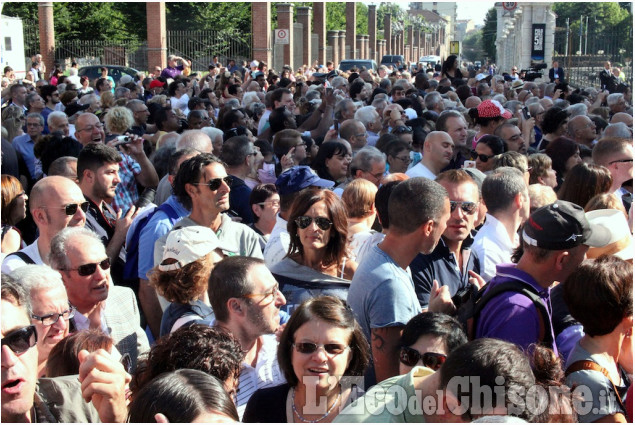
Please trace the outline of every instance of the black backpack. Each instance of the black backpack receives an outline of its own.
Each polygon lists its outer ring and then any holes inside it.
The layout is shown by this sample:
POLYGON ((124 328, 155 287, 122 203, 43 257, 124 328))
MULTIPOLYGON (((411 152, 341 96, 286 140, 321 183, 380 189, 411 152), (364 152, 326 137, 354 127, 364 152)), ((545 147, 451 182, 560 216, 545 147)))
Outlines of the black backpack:
POLYGON ((552 326, 548 310, 538 292, 532 287, 517 281, 508 281, 497 285, 488 291, 489 283, 482 287, 479 291, 474 294, 458 308, 457 318, 464 328, 469 340, 474 339, 478 319, 482 310, 491 299, 500 294, 506 292, 513 292, 522 294, 532 300, 532 301, 539 313, 540 325, 539 339, 541 344, 551 348, 553 344, 552 331, 552 326))

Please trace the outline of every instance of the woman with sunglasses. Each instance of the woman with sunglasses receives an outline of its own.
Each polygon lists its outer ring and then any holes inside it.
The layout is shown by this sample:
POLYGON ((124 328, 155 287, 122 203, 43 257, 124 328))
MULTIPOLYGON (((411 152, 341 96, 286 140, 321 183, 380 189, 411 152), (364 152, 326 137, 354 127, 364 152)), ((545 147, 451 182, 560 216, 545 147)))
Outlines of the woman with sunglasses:
POLYGON ((346 209, 343 202, 331 191, 323 189, 308 189, 301 192, 292 205, 287 226, 290 238, 289 250, 285 258, 270 269, 279 283, 281 291, 288 302, 283 308, 290 314, 305 299, 321 295, 332 295, 346 300, 351 280, 358 264, 350 259, 347 242, 348 227, 346 209))
POLYGON ((476 168, 483 173, 488 173, 492 171, 494 167, 494 157, 507 151, 507 147, 504 141, 500 137, 488 134, 486 134, 479 139, 474 150, 471 151, 471 156, 476 162, 476 168))
POLYGON ((281 336, 278 348, 278 361, 288 383, 280 386, 258 390, 249 399, 242 422, 280 423, 319 422, 328 423, 333 421, 343 407, 360 395, 358 390, 352 390, 341 377, 361 376, 369 362, 370 348, 350 308, 344 301, 332 296, 323 296, 304 301, 294 312, 281 336))
POLYGON ((2 174, 1 179, 1 208, 0 212, 2 228, 1 237, 1 250, 2 254, 8 254, 19 250, 26 247, 20 232, 15 226, 26 217, 26 204, 28 197, 19 180, 12 176, 8 175, 2 174))
POLYGON ((454 318, 445 314, 439 313, 425 312, 413 317, 406 325, 401 338, 401 348, 399 357, 400 361, 399 370, 402 375, 408 373, 416 366, 424 366, 437 371, 445 361, 448 355, 457 348, 468 341, 460 323, 454 318))

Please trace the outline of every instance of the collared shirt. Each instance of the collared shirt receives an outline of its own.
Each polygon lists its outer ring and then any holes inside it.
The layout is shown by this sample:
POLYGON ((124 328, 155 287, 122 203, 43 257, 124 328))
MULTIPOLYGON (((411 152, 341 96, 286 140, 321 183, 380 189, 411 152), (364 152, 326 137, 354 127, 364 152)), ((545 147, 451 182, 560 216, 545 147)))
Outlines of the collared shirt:
POLYGON ((415 177, 424 177, 433 180, 437 177, 435 174, 421 162, 406 171, 406 175, 412 178, 415 177))
POLYGON ((119 176, 121 181, 117 186, 115 193, 115 197, 111 204, 115 211, 122 211, 122 215, 125 215, 131 206, 138 200, 139 196, 137 188, 136 176, 141 173, 141 166, 130 156, 120 151, 123 160, 119 164, 119 176))
POLYGON ((461 248, 463 261, 459 265, 454 253, 450 251, 442 237, 432 253, 427 255, 419 253, 411 263, 410 267, 415 287, 415 291, 423 309, 427 308, 434 279, 442 286, 448 286, 450 294, 453 297, 459 289, 467 288, 469 276, 468 271, 471 270, 480 274, 480 262, 477 256, 471 249, 472 240, 469 236, 462 244, 461 248))
POLYGON ((472 249, 480 260, 481 272, 481 276, 488 282, 496 273, 496 265, 504 263, 511 263, 511 256, 514 249, 519 245, 519 240, 517 235, 511 241, 504 225, 492 215, 486 213, 486 219, 485 223, 477 233, 472 245, 472 249))
POLYGON ((285 220, 278 214, 276 217, 276 222, 265 247, 264 254, 264 260, 268 268, 272 267, 283 259, 287 253, 290 243, 290 237, 287 228, 287 221, 285 220))
POLYGON ((24 134, 15 138, 14 137, 12 144, 15 150, 21 154, 33 179, 36 180, 42 177, 43 174, 41 161, 36 158, 34 154, 34 145, 35 143, 31 138, 29 134, 24 134))
MULTIPOLYGON (((500 294, 491 299, 483 308, 478 319, 475 332, 476 338, 488 337, 500 339, 514 343, 526 350, 531 344, 540 342, 541 320, 540 313, 531 299, 524 295, 519 293, 509 291, 500 294)), ((558 352, 551 324, 552 318, 552 312, 550 296, 550 289, 541 287, 530 274, 518 269, 515 264, 504 264, 496 267, 496 277, 492 279, 486 292, 497 285, 510 281, 517 281, 534 288, 539 294, 549 313, 549 323, 545 323, 545 332, 551 332, 553 341, 552 348, 557 356, 558 352)))

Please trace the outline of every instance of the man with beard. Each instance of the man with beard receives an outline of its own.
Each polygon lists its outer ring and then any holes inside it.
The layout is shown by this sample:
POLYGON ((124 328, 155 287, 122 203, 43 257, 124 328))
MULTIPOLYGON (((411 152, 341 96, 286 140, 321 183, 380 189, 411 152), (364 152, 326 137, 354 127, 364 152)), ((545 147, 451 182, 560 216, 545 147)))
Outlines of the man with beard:
POLYGON ((427 255, 419 253, 410 265, 412 275, 418 299, 423 309, 439 310, 429 304, 432 287, 435 280, 442 286, 448 286, 450 295, 454 297, 458 291, 469 287, 470 271, 480 274, 480 261, 471 248, 473 239, 471 235, 479 206, 480 198, 478 186, 468 173, 462 170, 449 170, 442 173, 437 177, 436 181, 447 190, 450 200, 450 216, 440 242, 432 253, 427 255))
MULTIPOLYGON (((412 278, 407 268, 419 252, 426 254, 432 253, 445 229, 450 213, 450 205, 447 191, 439 184, 428 179, 415 177, 400 183, 396 186, 389 199, 388 208, 390 227, 383 241, 371 248, 360 263, 351 283, 347 299, 371 346, 373 364, 366 382, 367 386, 399 374, 399 350, 401 334, 407 322, 422 310, 416 294, 412 278)), ((438 288, 433 288, 434 292, 433 298, 437 296, 438 288)))
POLYGON ((280 325, 280 309, 286 302, 277 282, 262 260, 248 257, 236 256, 227 258, 216 264, 209 279, 208 294, 216 317, 214 325, 236 336, 245 355, 240 375, 236 404, 241 418, 250 396, 258 389, 276 386, 286 382, 279 368, 276 354, 278 345, 275 334, 280 325))
POLYGON ((91 329, 101 330, 112 338, 117 349, 122 355, 129 354, 132 364, 132 373, 136 367, 138 356, 149 349, 149 343, 146 335, 140 326, 140 315, 135 295, 130 288, 113 285, 110 274, 110 261, 100 238, 91 231, 84 228, 66 228, 53 238, 49 258, 52 267, 60 272, 70 303, 77 309, 73 322, 76 330, 91 329))
POLYGON ((124 245, 128 229, 136 213, 136 209, 133 205, 123 217, 121 211, 117 212, 109 205, 115 196, 116 186, 120 183, 119 172, 119 164, 122 160, 121 156, 117 150, 104 144, 91 143, 84 147, 78 156, 77 170, 80 187, 84 196, 89 201, 89 207, 86 213, 86 227, 94 231, 101 238, 113 268, 111 274, 116 283, 123 283, 123 268, 126 256, 124 245))

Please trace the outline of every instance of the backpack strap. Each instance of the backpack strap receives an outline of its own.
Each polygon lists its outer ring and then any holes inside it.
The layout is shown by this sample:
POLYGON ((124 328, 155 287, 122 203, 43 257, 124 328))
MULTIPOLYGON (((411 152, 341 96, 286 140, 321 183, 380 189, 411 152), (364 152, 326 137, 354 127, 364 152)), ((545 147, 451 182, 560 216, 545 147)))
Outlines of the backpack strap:
MULTIPOLYGON (((617 400, 621 407, 625 413, 627 411, 625 406, 622 400, 615 384, 612 380, 609 373, 606 369, 595 362, 588 360, 580 360, 573 363, 566 369, 565 373, 565 377, 575 372, 583 370, 590 370, 599 372, 603 374, 609 381, 613 387, 617 400)), ((618 373, 620 372, 618 369, 618 373)))
POLYGON ((539 322, 540 326, 539 333, 539 340, 550 348, 553 343, 551 328, 552 328, 548 310, 543 301, 533 287, 528 286, 516 281, 507 281, 491 288, 486 292, 482 296, 476 304, 474 312, 474 319, 477 320, 482 310, 491 299, 502 293, 509 292, 519 293, 525 296, 531 300, 539 313, 539 322))
POLYGON ((18 257, 27 264, 36 264, 34 260, 29 256, 25 253, 21 251, 17 251, 8 255, 5 259, 11 256, 16 256, 18 257))

